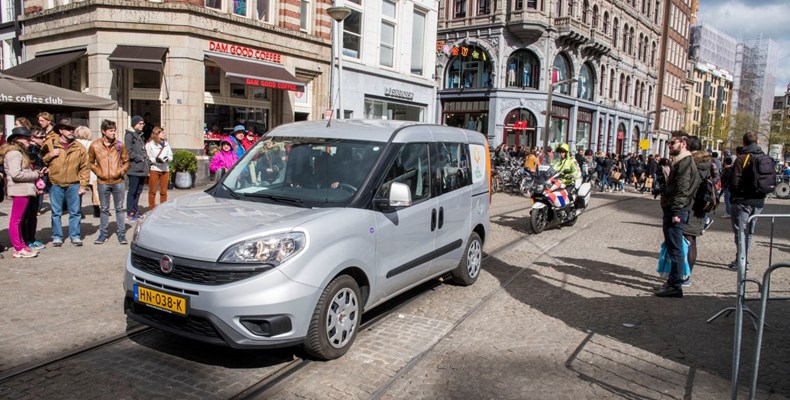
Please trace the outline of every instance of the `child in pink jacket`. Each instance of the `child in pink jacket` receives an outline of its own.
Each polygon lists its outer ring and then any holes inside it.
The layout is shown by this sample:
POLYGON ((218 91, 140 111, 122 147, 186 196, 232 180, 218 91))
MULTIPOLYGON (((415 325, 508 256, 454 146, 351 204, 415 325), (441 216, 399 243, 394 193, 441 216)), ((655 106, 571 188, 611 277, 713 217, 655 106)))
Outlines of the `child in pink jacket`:
POLYGON ((233 146, 228 139, 224 139, 221 141, 220 150, 215 155, 212 159, 210 165, 209 171, 213 173, 220 169, 230 170, 233 164, 237 161, 237 157, 233 150, 233 146))

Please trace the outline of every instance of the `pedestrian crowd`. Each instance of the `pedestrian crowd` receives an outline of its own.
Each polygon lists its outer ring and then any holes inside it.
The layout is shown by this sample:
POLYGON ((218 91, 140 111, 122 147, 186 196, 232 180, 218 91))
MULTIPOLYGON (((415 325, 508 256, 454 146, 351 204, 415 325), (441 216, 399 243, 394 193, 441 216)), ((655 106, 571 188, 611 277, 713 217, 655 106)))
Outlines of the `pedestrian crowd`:
POLYGON ((36 116, 38 124, 34 125, 25 117, 16 118, 14 127, 0 148, 0 202, 7 198, 11 203, 8 230, 14 258, 29 258, 38 256, 47 246, 62 247, 67 237, 73 246, 83 246, 81 227, 85 218, 82 211, 83 195, 89 191, 94 217, 100 218, 99 235, 93 244, 100 245, 108 241, 111 199, 116 222, 115 234, 120 245, 127 245, 126 221, 135 222, 140 218, 139 201, 146 179, 149 183, 148 210, 155 207, 157 190, 160 204, 166 201, 169 178, 169 164, 174 157, 163 128, 154 126, 150 121, 150 115, 131 117, 131 129, 126 130, 123 141, 118 139, 116 122, 109 120, 101 121, 100 135, 93 135, 88 127, 75 125, 71 118, 62 118, 56 123, 52 113, 42 112, 36 116), (41 238, 37 228, 38 217, 47 212, 51 213, 51 238, 41 238), (68 214, 67 229, 63 227, 63 214, 68 214), (45 196, 49 201, 49 210, 44 207, 45 196))

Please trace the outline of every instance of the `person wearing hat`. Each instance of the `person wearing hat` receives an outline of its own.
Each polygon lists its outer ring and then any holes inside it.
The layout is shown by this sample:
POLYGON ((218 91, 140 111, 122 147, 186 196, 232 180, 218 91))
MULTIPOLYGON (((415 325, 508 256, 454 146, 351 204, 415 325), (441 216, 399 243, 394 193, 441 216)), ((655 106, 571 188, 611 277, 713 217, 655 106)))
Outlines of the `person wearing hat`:
POLYGON ((74 246, 83 246, 80 231, 81 215, 81 195, 87 192, 89 183, 90 173, 86 148, 76 140, 75 132, 76 128, 70 118, 63 118, 55 125, 54 129, 59 135, 56 141, 47 141, 44 148, 46 152, 42 159, 48 167, 50 180, 52 184, 50 191, 50 201, 52 225, 52 243, 54 247, 60 247, 63 243, 62 215, 64 200, 69 214, 69 238, 74 246))
POLYGON ((145 125, 144 119, 138 115, 134 115, 131 120, 131 124, 132 130, 126 130, 124 142, 128 151, 128 156, 130 164, 127 174, 128 180, 128 188, 126 198, 126 207, 127 217, 130 222, 136 222, 139 217, 138 204, 143 188, 145 178, 149 175, 149 170, 148 157, 145 150, 145 145, 143 135, 143 129, 145 125))
POLYGON ((234 131, 229 139, 230 142, 233 146, 233 151, 237 158, 241 158, 245 151, 243 144, 243 142, 247 132, 245 127, 242 125, 238 125, 234 127, 234 131))
POLYGON ((31 132, 25 127, 15 127, 8 138, 7 143, 0 150, 0 155, 3 159, 3 164, 7 178, 8 196, 12 198, 12 204, 9 222, 9 235, 14 249, 13 258, 30 258, 38 256, 38 251, 31 249, 24 241, 21 232, 21 224, 28 205, 36 195, 37 191, 35 183, 37 179, 41 178, 46 170, 34 170, 26 151, 30 143, 31 132))
MULTIPOLYGON (((42 178, 36 181, 37 195, 31 199, 27 207, 21 226, 21 232, 23 239, 32 250, 40 250, 46 247, 42 242, 36 239, 37 227, 37 220, 43 199, 43 195, 47 177, 46 172, 42 178)), ((30 129, 31 136, 29 145, 27 149, 27 154, 34 170, 42 170, 46 171, 44 162, 42 158, 41 147, 46 137, 44 129, 38 126, 32 126, 30 129)))
POLYGON ((581 172, 578 164, 574 158, 569 155, 569 147, 567 144, 563 143, 556 147, 555 151, 558 153, 558 157, 552 160, 551 164, 555 171, 561 173, 560 180, 569 188, 573 186, 576 180, 581 178, 581 172))

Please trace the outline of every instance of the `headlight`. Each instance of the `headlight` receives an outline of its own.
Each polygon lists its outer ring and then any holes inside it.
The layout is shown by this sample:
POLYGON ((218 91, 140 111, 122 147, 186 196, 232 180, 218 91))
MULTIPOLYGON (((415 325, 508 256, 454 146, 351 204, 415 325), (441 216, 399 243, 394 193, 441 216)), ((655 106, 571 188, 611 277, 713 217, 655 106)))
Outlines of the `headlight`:
POLYGON ((278 265, 299 252, 305 247, 306 239, 304 234, 300 232, 293 232, 291 233, 281 234, 252 239, 234 244, 227 249, 220 258, 219 262, 238 263, 266 263, 274 265, 278 265))
POLYGON ((139 236, 145 217, 146 214, 141 215, 136 223, 134 230, 133 229, 132 241, 133 245, 137 240, 139 236))

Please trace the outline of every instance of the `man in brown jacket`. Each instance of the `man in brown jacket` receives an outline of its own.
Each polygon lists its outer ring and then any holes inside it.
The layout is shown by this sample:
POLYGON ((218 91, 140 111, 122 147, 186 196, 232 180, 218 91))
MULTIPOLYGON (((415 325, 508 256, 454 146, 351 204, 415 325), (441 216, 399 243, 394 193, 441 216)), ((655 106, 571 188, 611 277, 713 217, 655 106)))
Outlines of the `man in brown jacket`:
POLYGON ((75 127, 70 118, 63 118, 53 127, 59 136, 53 140, 46 141, 42 149, 43 159, 49 170, 49 178, 52 184, 50 191, 50 204, 51 210, 53 247, 60 247, 63 243, 62 215, 64 199, 69 212, 69 236, 74 246, 82 246, 82 241, 80 233, 81 211, 81 195, 85 193, 89 184, 90 171, 87 161, 87 151, 84 146, 75 140, 75 127))
POLYGON ((112 195, 115 210, 118 240, 121 245, 128 244, 125 234, 125 215, 123 211, 124 187, 124 176, 128 169, 130 164, 126 146, 116 138, 117 129, 116 122, 109 120, 103 120, 101 126, 102 137, 92 142, 88 150, 90 169, 97 177, 101 210, 99 236, 93 243, 97 245, 102 244, 108 240, 108 232, 110 199, 112 195))

